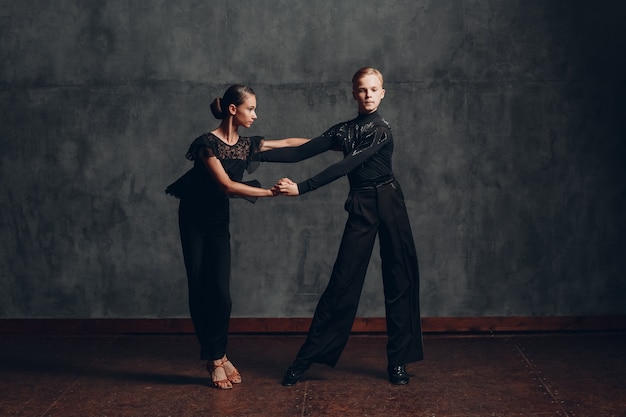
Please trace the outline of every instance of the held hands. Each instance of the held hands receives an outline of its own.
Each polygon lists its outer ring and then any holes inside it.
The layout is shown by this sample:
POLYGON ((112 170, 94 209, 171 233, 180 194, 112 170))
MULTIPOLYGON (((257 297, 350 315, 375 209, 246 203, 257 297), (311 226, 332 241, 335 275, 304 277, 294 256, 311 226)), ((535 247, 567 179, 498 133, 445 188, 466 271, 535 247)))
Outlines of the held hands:
POLYGON ((281 195, 279 188, 278 189, 277 185, 275 185, 268 191, 271 191, 271 196, 274 197, 281 195))
POLYGON ((272 192, 275 192, 275 190, 279 193, 283 195, 291 196, 295 196, 299 195, 299 192, 297 184, 288 178, 282 178, 276 183, 272 189, 272 192))
POLYGON ((297 184, 288 178, 283 178, 277 181, 277 183, 269 190, 272 192, 272 196, 284 195, 289 196, 295 196, 299 195, 299 192, 297 184))

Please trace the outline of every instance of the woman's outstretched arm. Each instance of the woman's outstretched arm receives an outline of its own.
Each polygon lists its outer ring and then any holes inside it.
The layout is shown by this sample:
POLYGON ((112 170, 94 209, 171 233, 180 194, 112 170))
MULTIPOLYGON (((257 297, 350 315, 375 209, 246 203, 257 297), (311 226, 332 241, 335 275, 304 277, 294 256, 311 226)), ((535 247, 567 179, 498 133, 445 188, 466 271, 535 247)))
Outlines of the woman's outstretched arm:
POLYGON ((305 138, 284 138, 286 139, 270 140, 264 140, 260 149, 261 152, 267 151, 273 149, 277 149, 285 147, 296 147, 306 143, 311 139, 305 138))
POLYGON ((211 156, 202 158, 204 164, 210 173, 215 179, 225 194, 230 195, 246 197, 271 197, 279 194, 275 188, 269 189, 258 188, 235 181, 233 181, 225 171, 221 162, 217 157, 211 156))

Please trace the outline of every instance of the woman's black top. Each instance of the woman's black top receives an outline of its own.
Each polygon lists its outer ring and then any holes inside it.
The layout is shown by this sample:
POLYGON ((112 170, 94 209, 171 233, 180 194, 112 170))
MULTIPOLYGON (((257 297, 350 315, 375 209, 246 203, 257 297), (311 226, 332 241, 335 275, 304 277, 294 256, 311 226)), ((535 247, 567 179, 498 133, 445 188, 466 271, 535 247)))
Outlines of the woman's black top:
POLYGON ((355 119, 337 124, 329 129, 321 135, 298 147, 284 148, 275 149, 255 154, 252 159, 264 162, 295 162, 303 160, 328 150, 343 151, 344 159, 330 166, 318 174, 304 181, 297 184, 300 195, 312 191, 341 177, 347 175, 352 189, 376 185, 393 177, 392 164, 393 140, 390 124, 377 112, 369 114, 359 114, 355 119))
MULTIPOLYGON (((207 169, 203 161, 204 158, 214 156, 218 158, 231 180, 241 182, 245 171, 251 161, 252 155, 258 152, 264 139, 258 136, 250 137, 240 137, 235 145, 228 145, 212 133, 205 133, 193 141, 186 154, 186 158, 194 162, 194 167, 165 189, 166 193, 178 198, 183 202, 196 206, 198 215, 211 215, 211 210, 228 208, 228 196, 222 190, 217 182, 207 169)), ((251 180, 250 185, 256 185, 259 183, 251 180)))

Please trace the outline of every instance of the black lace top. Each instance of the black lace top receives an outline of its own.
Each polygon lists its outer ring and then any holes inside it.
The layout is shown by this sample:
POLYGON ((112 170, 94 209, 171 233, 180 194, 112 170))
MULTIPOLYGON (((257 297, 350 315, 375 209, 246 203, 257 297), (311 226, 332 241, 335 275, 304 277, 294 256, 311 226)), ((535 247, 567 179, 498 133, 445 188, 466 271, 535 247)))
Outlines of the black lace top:
MULTIPOLYGON (((214 156, 220 160, 226 172, 233 181, 241 182, 246 169, 251 173, 253 167, 259 163, 251 163, 252 155, 259 151, 262 144, 263 138, 259 136, 247 137, 240 136, 238 141, 233 145, 227 144, 211 133, 205 133, 193 141, 186 154, 186 158, 194 162, 194 167, 173 183, 166 188, 166 193, 181 199, 190 199, 200 203, 208 203, 217 202, 228 197, 224 194, 215 180, 204 165, 203 158, 214 156)), ((257 181, 245 182, 250 185, 260 186, 257 181)))

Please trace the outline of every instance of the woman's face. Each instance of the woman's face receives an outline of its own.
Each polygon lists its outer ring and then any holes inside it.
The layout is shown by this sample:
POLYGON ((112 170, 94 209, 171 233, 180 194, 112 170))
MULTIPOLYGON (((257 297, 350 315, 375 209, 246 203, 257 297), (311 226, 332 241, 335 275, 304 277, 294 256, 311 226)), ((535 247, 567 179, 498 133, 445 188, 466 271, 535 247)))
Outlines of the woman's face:
POLYGON ((249 128, 257 118, 256 111, 255 113, 256 105, 256 99, 255 95, 248 94, 245 99, 243 103, 238 106, 231 104, 229 109, 231 114, 233 117, 233 122, 235 126, 241 126, 247 128, 249 128))

